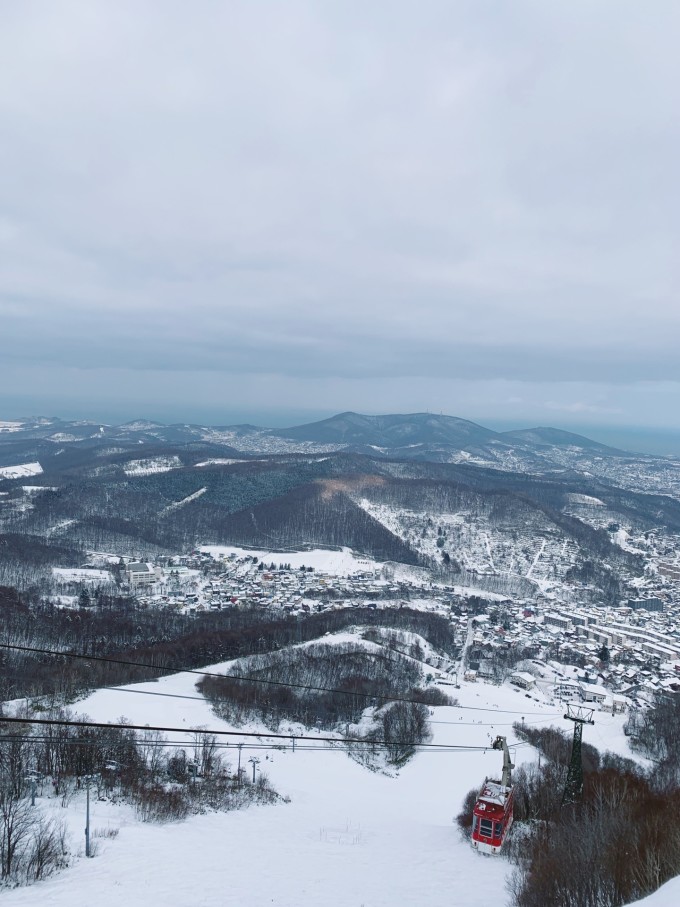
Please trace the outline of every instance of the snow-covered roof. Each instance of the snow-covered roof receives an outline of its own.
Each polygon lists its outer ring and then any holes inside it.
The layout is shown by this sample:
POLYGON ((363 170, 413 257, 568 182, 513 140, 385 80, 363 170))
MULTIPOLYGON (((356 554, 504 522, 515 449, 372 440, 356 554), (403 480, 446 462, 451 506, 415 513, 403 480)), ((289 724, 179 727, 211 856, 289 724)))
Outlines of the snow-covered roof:
POLYGON ((536 678, 532 675, 527 672, 518 671, 512 673, 511 678, 515 678, 520 680, 525 683, 535 684, 536 678))
POLYGON ((147 573, 152 571, 149 565, 145 563, 130 563, 127 567, 128 572, 135 573, 147 573))
POLYGON ((478 800, 500 806, 504 806, 512 788, 504 786, 499 781, 487 780, 484 785, 480 794, 478 800))
POLYGON ((604 687, 600 685, 581 682, 580 686, 584 693, 587 693, 591 695, 597 695, 595 696, 605 697, 609 695, 609 691, 604 687))

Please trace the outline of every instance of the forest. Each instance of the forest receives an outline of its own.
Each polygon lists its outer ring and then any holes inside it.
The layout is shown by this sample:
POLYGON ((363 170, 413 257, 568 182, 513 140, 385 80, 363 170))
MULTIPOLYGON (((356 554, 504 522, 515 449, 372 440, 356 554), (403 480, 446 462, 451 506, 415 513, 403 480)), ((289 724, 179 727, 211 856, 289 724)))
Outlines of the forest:
POLYGON ((249 655, 261 654, 306 641, 356 625, 393 627, 418 633, 436 649, 454 657, 458 649, 450 623, 440 615, 408 608, 377 610, 366 608, 346 608, 301 616, 284 616, 260 607, 228 609, 191 616, 173 612, 140 609, 131 599, 103 597, 97 609, 63 609, 29 601, 14 589, 0 589, 0 682, 0 700, 42 696, 70 697, 95 688, 145 680, 170 672, 191 669, 249 655), (23 651, 31 648, 44 650, 52 654, 23 651))
POLYGON ((240 724, 256 718, 271 729, 278 730, 284 721, 331 730, 341 729, 347 737, 355 741, 357 737, 388 744, 388 760, 398 765, 414 753, 414 745, 428 739, 427 706, 454 704, 439 688, 423 689, 422 665, 392 648, 368 649, 356 642, 330 644, 320 641, 306 646, 290 648, 266 656, 260 655, 237 662, 230 673, 203 677, 196 687, 212 702, 216 715, 232 723, 240 724), (361 720, 367 708, 371 711, 371 728, 353 726, 361 720))
POLYGON ((4 481, 0 505, 0 583, 47 594, 54 589, 51 566, 75 566, 86 562, 89 551, 146 560, 188 551, 199 544, 233 544, 257 547, 344 546, 376 559, 427 568, 439 578, 501 594, 530 597, 535 589, 530 577, 534 552, 524 551, 534 539, 547 540, 546 558, 553 570, 542 578, 574 582, 593 589, 592 600, 608 602, 618 593, 610 571, 637 577, 643 568, 641 556, 621 548, 604 525, 592 524, 573 510, 570 495, 597 494, 611 526, 624 519, 641 528, 680 526, 680 505, 670 497, 635 493, 604 484, 601 480, 567 473, 558 479, 456 464, 401 461, 344 453, 320 457, 296 455, 206 460, 206 445, 158 446, 145 451, 143 460, 130 460, 131 450, 105 454, 96 447, 71 450, 68 458, 52 456, 29 487, 21 479, 4 481), (499 569, 474 563, 485 533, 491 534, 499 569), (423 536, 428 519, 445 528, 440 548, 424 543, 423 536), (564 542, 569 546, 566 559, 560 554, 564 542))

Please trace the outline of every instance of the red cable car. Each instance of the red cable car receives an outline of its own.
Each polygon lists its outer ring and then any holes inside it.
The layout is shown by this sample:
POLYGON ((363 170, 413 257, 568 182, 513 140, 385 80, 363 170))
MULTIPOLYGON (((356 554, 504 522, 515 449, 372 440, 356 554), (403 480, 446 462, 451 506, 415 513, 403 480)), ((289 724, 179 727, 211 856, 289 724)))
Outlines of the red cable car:
POLYGON ((486 779, 474 807, 471 840, 472 846, 482 853, 496 854, 500 852, 513 821, 513 788, 511 780, 511 771, 514 767, 510 760, 506 737, 498 736, 492 744, 492 748, 503 751, 503 765, 501 781, 486 779))

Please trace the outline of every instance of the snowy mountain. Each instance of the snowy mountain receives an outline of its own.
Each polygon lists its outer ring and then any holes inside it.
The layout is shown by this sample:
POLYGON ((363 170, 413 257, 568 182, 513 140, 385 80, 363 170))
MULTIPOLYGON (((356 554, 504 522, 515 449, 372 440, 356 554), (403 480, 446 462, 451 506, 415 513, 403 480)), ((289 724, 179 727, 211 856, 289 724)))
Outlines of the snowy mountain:
POLYGON ((672 468, 671 460, 630 454, 576 434, 544 426, 498 433, 471 421, 451 416, 430 413, 370 415, 347 412, 319 421, 278 430, 246 424, 214 426, 183 424, 166 425, 146 420, 131 421, 117 426, 85 421, 66 421, 43 418, 0 423, 10 427, 0 435, 0 467, 26 462, 42 462, 59 454, 62 465, 82 462, 87 456, 129 451, 142 445, 158 449, 158 456, 171 456, 180 449, 187 453, 200 450, 207 457, 268 456, 297 454, 358 453, 378 459, 397 459, 423 462, 472 464, 513 472, 547 474, 582 473, 606 476, 613 468, 638 480, 640 461, 651 467, 646 472, 664 475, 672 468))
POLYGON ((404 448, 435 444, 461 448, 486 442, 498 436, 494 432, 472 422, 455 417, 425 413, 375 416, 346 412, 321 421, 274 432, 279 437, 325 444, 334 443, 355 447, 375 447, 392 451, 404 448))
MULTIPOLYGON (((42 901, 56 907, 84 907, 88 904, 174 907, 231 905, 297 907, 304 903, 329 907, 401 907, 425 903, 431 907, 482 907, 490 902, 506 904, 511 862, 481 857, 471 847, 453 821, 467 792, 499 769, 498 755, 489 748, 491 735, 500 730, 512 735, 511 721, 527 716, 535 725, 566 724, 548 697, 538 692, 532 702, 513 688, 463 683, 456 693, 464 709, 436 707, 431 715, 432 749, 424 749, 399 770, 375 772, 347 757, 347 752, 311 742, 293 749, 290 741, 268 740, 266 728, 254 725, 235 727, 217 718, 204 698, 196 693, 196 675, 183 673, 145 683, 95 691, 77 706, 94 721, 118 721, 123 714, 130 723, 185 727, 188 733, 171 735, 170 739, 192 745, 191 727, 261 733, 260 738, 232 737, 223 757, 234 767, 238 757, 236 744, 243 743, 243 765, 253 756, 287 802, 227 812, 207 811, 183 821, 160 825, 140 822, 132 810, 107 797, 91 799, 91 822, 99 849, 93 860, 82 857, 85 798, 81 790, 66 810, 47 786, 35 807, 47 815, 68 820, 70 846, 81 854, 68 869, 39 884, 2 893, 6 907, 28 907, 42 901)), ((620 719, 609 730, 608 746, 629 754, 620 719)), ((513 748, 517 765, 536 760, 532 747, 513 748)), ((206 670, 225 670, 223 663, 206 670)))
POLYGON ((10 444, 17 450, 25 442, 43 441, 62 444, 127 442, 162 443, 244 443, 253 451, 286 453, 314 446, 374 453, 378 455, 399 455, 412 458, 441 460, 455 451, 472 450, 496 457, 500 448, 530 452, 545 456, 546 449, 597 452, 603 456, 624 456, 623 452, 575 434, 550 428, 537 428, 498 433, 468 420, 451 416, 426 413, 379 415, 368 415, 346 412, 321 421, 280 429, 269 429, 246 424, 219 426, 180 424, 167 425, 147 420, 131 421, 117 426, 87 421, 69 421, 42 418, 0 423, 12 427, 4 432, 3 446, 10 444))
POLYGON ((246 425, 209 427, 140 421, 118 426, 47 419, 16 421, 0 437, 0 540, 13 552, 30 549, 16 540, 31 537, 33 567, 56 556, 48 546, 63 545, 58 565, 70 566, 82 559, 81 548, 150 557, 207 542, 256 546, 346 546, 368 556, 433 569, 501 593, 524 593, 540 584, 574 580, 572 566, 592 561, 598 564, 589 596, 613 598, 622 592, 609 576, 611 569, 628 581, 641 570, 639 552, 623 550, 614 534, 620 527, 633 534, 664 528, 680 532, 680 465, 673 460, 625 454, 577 435, 544 427, 500 434, 465 420, 430 414, 373 416, 345 413, 326 420, 281 431, 246 425))
POLYGON ((500 436, 503 440, 511 444, 515 443, 542 448, 557 447, 565 449, 578 449, 586 451, 594 451, 603 456, 627 456, 624 451, 605 445, 581 435, 566 431, 547 427, 534 428, 502 432, 500 436))

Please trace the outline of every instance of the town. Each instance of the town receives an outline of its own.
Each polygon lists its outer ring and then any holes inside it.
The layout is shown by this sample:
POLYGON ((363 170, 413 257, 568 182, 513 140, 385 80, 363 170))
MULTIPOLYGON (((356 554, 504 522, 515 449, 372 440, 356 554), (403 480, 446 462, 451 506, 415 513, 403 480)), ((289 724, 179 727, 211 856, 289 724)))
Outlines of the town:
POLYGON ((361 607, 371 610, 407 607, 432 611, 449 619, 462 654, 458 661, 430 655, 433 681, 455 685, 461 681, 508 682, 528 692, 536 691, 553 700, 583 701, 610 712, 630 711, 634 728, 634 714, 650 705, 658 691, 680 691, 680 575, 673 538, 654 532, 628 542, 647 555, 644 578, 629 588, 629 597, 614 606, 578 605, 576 589, 562 596, 561 587, 542 584, 531 598, 516 598, 435 581, 426 569, 378 561, 352 553, 349 549, 284 552, 253 552, 229 546, 202 546, 185 555, 159 558, 153 563, 112 555, 95 555, 79 569, 54 568, 61 607, 95 607, 101 590, 116 590, 134 601, 135 607, 171 609, 199 618, 202 613, 230 608, 257 607, 300 618, 315 612, 361 607))

